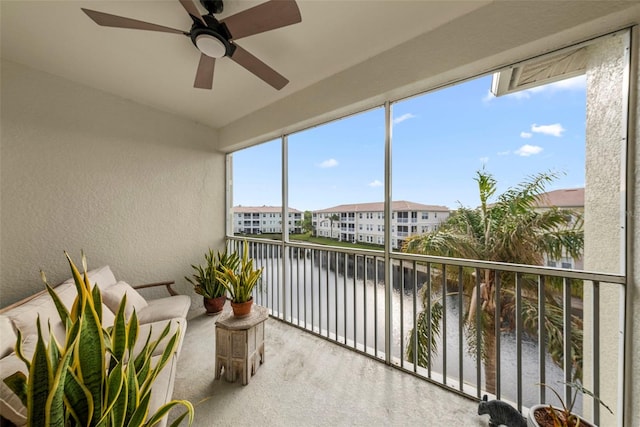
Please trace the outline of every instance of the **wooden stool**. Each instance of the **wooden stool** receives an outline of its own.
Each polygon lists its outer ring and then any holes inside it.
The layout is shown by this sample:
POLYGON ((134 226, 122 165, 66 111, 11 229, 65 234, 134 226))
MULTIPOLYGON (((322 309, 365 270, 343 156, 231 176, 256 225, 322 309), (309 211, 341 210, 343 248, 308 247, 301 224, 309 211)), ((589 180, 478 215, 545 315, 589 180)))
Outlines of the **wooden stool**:
POLYGON ((215 379, 220 379, 223 369, 226 381, 233 382, 241 376, 243 385, 248 384, 250 377, 255 374, 258 368, 264 361, 264 323, 268 317, 268 309, 262 306, 254 305, 250 314, 241 318, 235 318, 231 312, 224 312, 216 322, 216 346, 215 379))

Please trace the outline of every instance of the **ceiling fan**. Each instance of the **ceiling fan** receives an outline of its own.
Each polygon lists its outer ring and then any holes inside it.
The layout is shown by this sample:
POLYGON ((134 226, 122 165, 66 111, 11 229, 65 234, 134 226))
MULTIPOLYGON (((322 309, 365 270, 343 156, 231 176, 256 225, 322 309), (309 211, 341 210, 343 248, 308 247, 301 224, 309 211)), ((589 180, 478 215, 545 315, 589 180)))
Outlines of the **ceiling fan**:
POLYGON ((99 25, 103 26, 164 32, 188 36, 201 54, 194 82, 194 88, 212 89, 215 64, 216 59, 228 57, 279 91, 290 81, 237 44, 238 39, 272 30, 301 22, 300 12, 295 0, 271 0, 240 12, 221 20, 217 19, 212 15, 223 12, 223 0, 199 0, 209 13, 202 16, 192 0, 178 0, 194 21, 189 32, 93 10, 82 8, 83 12, 99 25))

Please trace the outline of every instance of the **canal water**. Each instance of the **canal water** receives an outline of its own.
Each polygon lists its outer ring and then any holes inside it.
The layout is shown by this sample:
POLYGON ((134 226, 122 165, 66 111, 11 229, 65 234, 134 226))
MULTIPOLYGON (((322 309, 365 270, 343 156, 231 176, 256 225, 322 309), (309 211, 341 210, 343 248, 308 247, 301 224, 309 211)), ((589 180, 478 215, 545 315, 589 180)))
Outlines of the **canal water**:
MULTIPOLYGON (((281 313, 291 322, 380 358, 384 358, 385 346, 385 292, 383 262, 369 258, 365 268, 364 258, 360 256, 354 267, 353 257, 345 259, 329 252, 329 261, 325 253, 307 251, 307 256, 293 257, 286 271, 282 271, 280 260, 256 254, 258 265, 265 266, 264 285, 257 298, 257 303, 271 307, 274 312, 281 313), (285 290, 283 283, 289 284, 285 290)), ((462 382, 474 388, 477 384, 477 356, 470 349, 465 329, 458 328, 466 313, 468 301, 463 299, 462 312, 458 294, 447 290, 445 313, 441 322, 441 334, 437 340, 437 353, 430 368, 433 378, 442 378, 446 368, 447 384, 458 388, 462 370, 462 382)), ((413 363, 406 360, 406 347, 414 322, 414 308, 418 314, 424 305, 419 291, 427 276, 419 273, 417 280, 413 281, 413 273, 405 267, 403 273, 397 264, 394 268, 394 283, 391 301, 391 351, 393 362, 413 371, 413 363), (419 284, 414 291, 414 283, 419 284)), ((523 405, 528 407, 539 402, 537 382, 540 383, 538 345, 536 338, 525 336, 521 345, 522 393, 523 405)), ((515 333, 507 331, 500 334, 500 350, 501 396, 503 400, 517 401, 517 353, 515 333)), ((563 373, 547 353, 545 360, 545 382, 560 390, 563 373)), ((432 299, 442 299, 442 289, 433 285, 432 299)), ((551 392, 547 391, 547 402, 558 404, 551 392)), ((480 382, 484 385, 484 367, 480 363, 480 382)), ((574 409, 580 411, 581 401, 579 396, 574 409)), ((426 370, 420 369, 420 373, 427 374, 426 370)))

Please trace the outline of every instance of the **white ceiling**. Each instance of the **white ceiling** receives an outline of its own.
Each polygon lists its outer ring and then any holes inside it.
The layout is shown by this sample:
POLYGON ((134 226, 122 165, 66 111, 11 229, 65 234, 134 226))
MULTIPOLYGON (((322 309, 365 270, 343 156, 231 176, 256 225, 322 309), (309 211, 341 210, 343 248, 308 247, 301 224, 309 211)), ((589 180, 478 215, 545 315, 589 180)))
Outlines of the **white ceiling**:
MULTIPOLYGON (((340 1, 298 0, 302 23, 241 39, 238 44, 258 57, 289 79, 290 83, 279 92, 227 58, 216 62, 214 87, 212 91, 192 88, 200 54, 187 37, 173 34, 98 26, 81 11, 82 7, 189 31, 191 19, 177 0, 147 1, 1 1, 1 53, 3 58, 166 111, 218 128, 236 120, 419 35, 434 29, 490 2, 486 1, 340 1)), ((263 2, 242 0, 225 0, 225 9, 219 19, 263 2)), ((201 11, 205 11, 198 0, 194 0, 201 11)))
MULTIPOLYGON (((1 58, 204 124, 218 130, 218 149, 228 151, 365 108, 478 74, 640 22, 640 0, 613 1, 433 0, 297 0, 302 16, 301 23, 241 39, 238 44, 265 62, 291 81, 281 91, 277 91, 228 58, 217 61, 212 91, 192 88, 200 54, 188 38, 181 35, 98 26, 81 11, 81 7, 189 31, 191 20, 178 0, 95 1, 23 0, 0 0, 1 58)), ((220 19, 259 4, 265 0, 225 0, 225 10, 220 19)), ((203 13, 204 8, 194 0, 203 13)))

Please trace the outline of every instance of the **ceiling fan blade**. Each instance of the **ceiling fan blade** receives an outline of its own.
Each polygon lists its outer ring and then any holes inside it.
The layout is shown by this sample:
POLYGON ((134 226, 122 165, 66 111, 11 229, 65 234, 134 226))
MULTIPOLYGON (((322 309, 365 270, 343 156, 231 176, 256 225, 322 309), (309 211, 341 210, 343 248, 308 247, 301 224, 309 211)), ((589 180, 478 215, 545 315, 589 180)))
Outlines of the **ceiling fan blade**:
POLYGON ((199 11, 195 5, 192 0, 179 0, 181 4, 188 13, 195 18, 199 20, 204 24, 202 20, 201 15, 199 11))
POLYGON ((271 0, 261 4, 228 17, 221 21, 227 26, 232 38, 236 40, 245 37, 301 22, 301 15, 297 3, 293 0, 271 0))
POLYGON ((214 76, 215 58, 213 58, 203 54, 201 55, 194 83, 194 88, 205 89, 212 89, 213 77, 214 76))
POLYGON ((89 16, 93 21, 102 26, 122 28, 145 30, 181 34, 187 34, 184 31, 172 28, 150 23, 129 18, 119 16, 97 11, 81 8, 83 12, 89 16))
POLYGON ((240 65, 273 87, 278 90, 282 89, 289 82, 285 77, 281 75, 259 59, 236 44, 236 48, 231 58, 233 60, 240 65))

